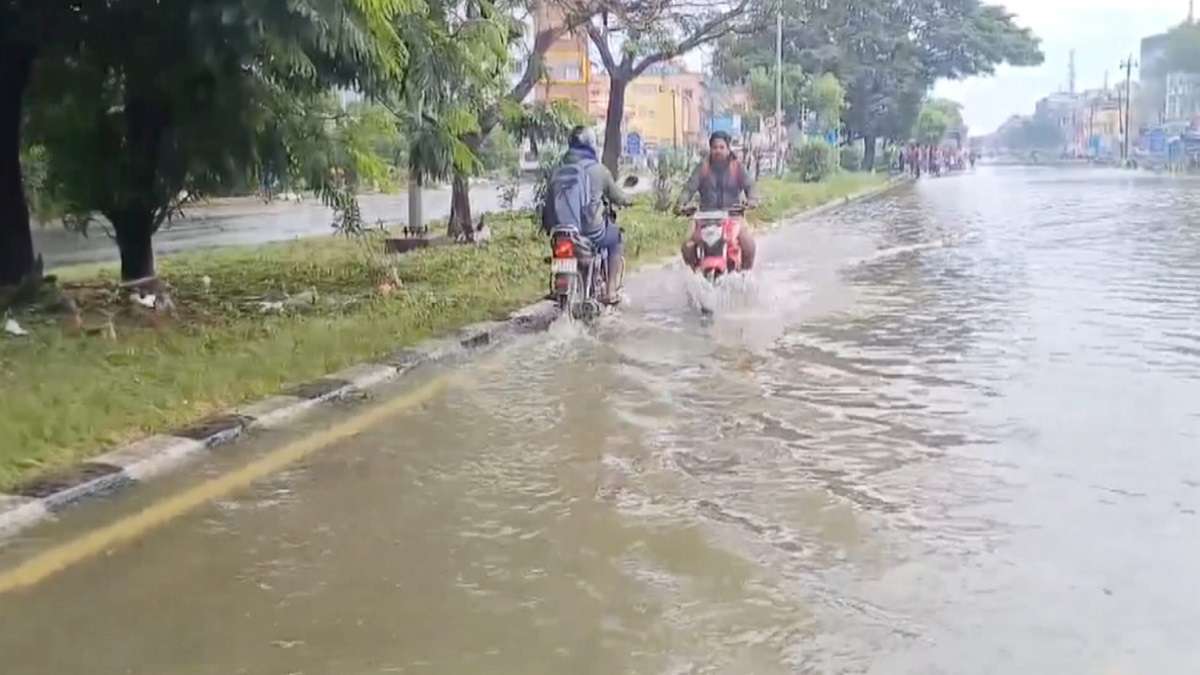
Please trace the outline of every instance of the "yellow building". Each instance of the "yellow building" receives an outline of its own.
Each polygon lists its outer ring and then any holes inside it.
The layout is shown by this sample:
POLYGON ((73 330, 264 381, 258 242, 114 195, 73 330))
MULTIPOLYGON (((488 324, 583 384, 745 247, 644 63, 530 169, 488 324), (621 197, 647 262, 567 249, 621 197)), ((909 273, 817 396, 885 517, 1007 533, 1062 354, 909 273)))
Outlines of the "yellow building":
MULTIPOLYGON (((707 87, 703 76, 689 71, 679 61, 653 66, 631 83, 626 90, 622 135, 635 134, 641 138, 642 147, 656 149, 704 145, 708 105, 707 87)), ((549 49, 545 58, 545 75, 534 90, 535 99, 541 101, 569 100, 589 116, 600 130, 604 128, 610 97, 610 81, 603 67, 591 62, 588 37, 581 32, 561 36, 549 49)), ((535 12, 535 33, 563 21, 562 10, 541 2, 535 12)))
MULTIPOLYGON (((568 100, 584 111, 589 111, 589 84, 591 80, 592 66, 589 55, 589 45, 587 36, 581 32, 563 34, 549 48, 544 59, 545 74, 535 89, 536 99, 543 101, 568 100)), ((550 26, 562 25, 564 19, 562 10, 556 6, 538 2, 535 12, 535 35, 550 26)))

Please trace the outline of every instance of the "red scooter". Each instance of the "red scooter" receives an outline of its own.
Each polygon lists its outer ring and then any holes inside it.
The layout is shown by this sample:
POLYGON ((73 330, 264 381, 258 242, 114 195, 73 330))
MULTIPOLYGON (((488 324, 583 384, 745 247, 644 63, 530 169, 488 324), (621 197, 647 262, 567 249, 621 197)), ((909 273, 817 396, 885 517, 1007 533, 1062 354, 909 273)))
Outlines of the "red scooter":
POLYGON ((682 210, 683 214, 693 219, 693 231, 692 238, 696 245, 698 264, 695 269, 706 279, 712 282, 729 273, 742 271, 742 253, 739 243, 739 234, 744 224, 745 206, 739 206, 727 210, 707 211, 698 211, 694 206, 682 210))

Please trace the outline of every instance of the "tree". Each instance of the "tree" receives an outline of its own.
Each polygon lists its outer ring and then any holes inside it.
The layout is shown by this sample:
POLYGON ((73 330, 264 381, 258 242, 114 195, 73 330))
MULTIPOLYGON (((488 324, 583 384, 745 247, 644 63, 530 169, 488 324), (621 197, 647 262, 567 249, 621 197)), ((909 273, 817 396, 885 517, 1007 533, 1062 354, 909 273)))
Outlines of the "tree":
MULTIPOLYGON (((849 139, 863 139, 865 147, 863 169, 872 169, 877 138, 898 140, 912 130, 927 90, 939 79, 991 73, 998 64, 1037 65, 1042 59, 1037 40, 1029 31, 1015 25, 1012 15, 999 7, 981 4, 978 0, 931 0, 922 3, 909 0, 784 0, 784 62, 800 64, 807 73, 833 73, 846 88, 846 107, 843 120, 849 139)), ((748 68, 773 64, 774 44, 752 37, 738 37, 721 42, 714 60, 723 77, 732 82, 743 81, 748 68)))
POLYGON ((929 146, 939 146, 951 125, 950 120, 943 110, 926 105, 920 112, 914 130, 913 135, 919 144, 929 146))
POLYGON ((840 81, 832 73, 826 73, 809 81, 803 92, 803 99, 805 106, 815 114, 819 130, 827 130, 837 128, 840 124, 840 117, 845 107, 845 100, 846 92, 840 81))
POLYGON ((617 172, 622 146, 622 131, 626 92, 629 84, 648 69, 733 34, 753 32, 767 23, 769 3, 763 0, 713 0, 706 2, 691 0, 658 0, 654 3, 631 0, 555 0, 573 21, 577 21, 596 47, 610 80, 609 102, 607 110, 603 162, 613 173, 617 172))
MULTIPOLYGON (((393 96, 395 108, 411 140, 409 156, 410 204, 419 203, 421 187, 428 181, 452 180, 453 188, 448 236, 469 238, 473 232, 469 195, 469 178, 480 170, 479 154, 482 146, 481 112, 508 87, 510 19, 492 3, 479 0, 427 0, 422 11, 405 16, 397 28, 407 44, 411 45, 412 59, 393 96)), ((419 217, 419 209, 410 210, 410 219, 419 217)))
MULTIPOLYGON (((572 26, 560 25, 546 27, 533 37, 528 53, 522 53, 521 48, 524 42, 524 26, 528 24, 528 14, 540 0, 516 0, 509 3, 498 3, 493 6, 508 23, 508 43, 510 52, 516 54, 515 60, 525 64, 520 78, 501 97, 487 95, 497 93, 495 88, 487 88, 477 102, 480 106, 477 129, 459 138, 473 153, 478 154, 486 140, 498 125, 504 124, 510 128, 529 130, 538 136, 540 128, 557 132, 555 119, 538 116, 547 110, 521 105, 543 74, 544 58, 552 44, 572 26), (512 113, 526 110, 532 115, 527 123, 513 123, 512 113)), ((451 236, 461 232, 470 233, 471 215, 469 184, 470 174, 457 170, 452 189, 452 213, 448 226, 451 236)), ((525 140, 525 136, 518 132, 517 140, 525 140)))
POLYGON ((962 107, 959 103, 946 99, 931 99, 924 104, 918 116, 912 135, 922 145, 940 145, 949 135, 961 143, 964 126, 961 111, 962 107))
MULTIPOLYGON (((802 68, 794 64, 786 64, 783 71, 782 106, 787 123, 796 123, 806 103, 805 98, 809 81, 802 68)), ((774 69, 756 65, 749 73, 748 83, 754 111, 765 116, 774 116, 776 112, 776 75, 774 69)))
MULTIPOLYGON (((122 280, 133 282, 155 278, 152 236, 177 211, 181 203, 266 166, 260 150, 261 131, 282 128, 276 120, 289 96, 314 97, 336 85, 372 90, 400 73, 406 52, 393 27, 394 17, 406 8, 405 0, 318 0, 300 5, 284 0, 177 0, 168 4, 150 0, 127 0, 98 7, 72 57, 45 63, 35 124, 49 153, 51 181, 67 206, 84 221, 97 211, 111 223, 120 252, 122 280)), ((307 178, 335 210, 357 212, 337 170, 307 178)))

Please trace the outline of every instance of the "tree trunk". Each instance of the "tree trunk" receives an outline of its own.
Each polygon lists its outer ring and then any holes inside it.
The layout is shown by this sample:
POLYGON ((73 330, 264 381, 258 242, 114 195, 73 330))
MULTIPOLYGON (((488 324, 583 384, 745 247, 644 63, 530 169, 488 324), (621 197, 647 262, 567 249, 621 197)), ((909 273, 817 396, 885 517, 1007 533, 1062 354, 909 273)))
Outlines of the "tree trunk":
POLYGON ((408 226, 412 232, 420 231, 424 223, 423 205, 422 180, 413 173, 408 180, 408 226))
POLYGON ((613 75, 610 79, 610 90, 605 131, 605 142, 603 152, 603 163, 615 177, 619 172, 619 163, 622 152, 623 138, 621 133, 625 106, 625 98, 629 80, 622 76, 613 75))
POLYGON ((115 231, 121 262, 121 277, 123 282, 130 282, 151 279, 156 275, 155 261, 152 244, 152 237, 154 230, 154 215, 152 211, 132 209, 123 212, 106 214, 112 223, 115 231))
POLYGON ((452 186, 451 212, 448 224, 447 236, 452 239, 461 239, 467 241, 473 241, 474 227, 472 220, 469 187, 469 176, 457 170, 454 175, 452 186))
MULTIPOLYGON (((465 233, 468 241, 473 240, 473 233, 472 212, 470 194, 470 177, 456 171, 452 185, 451 213, 447 229, 447 234, 451 239, 455 238, 460 234, 465 233)), ((478 133, 473 133, 461 138, 472 153, 478 156, 486 136, 490 133, 491 127, 478 133)))
POLYGON ((115 205, 104 212, 114 227, 121 260, 123 282, 138 281, 155 277, 156 271, 151 238, 160 224, 157 216, 168 204, 160 203, 159 176, 159 160, 163 138, 170 121, 169 111, 154 96, 142 96, 131 86, 125 101, 126 146, 123 159, 129 169, 122 174, 122 185, 115 205))
POLYGON ((864 152, 861 169, 866 172, 873 172, 876 154, 876 136, 869 134, 863 136, 864 148, 864 152))
POLYGON ((28 85, 34 56, 33 50, 29 49, 7 47, 0 50, 0 285, 15 285, 27 280, 37 273, 30 227, 30 217, 24 190, 20 162, 23 93, 28 85))

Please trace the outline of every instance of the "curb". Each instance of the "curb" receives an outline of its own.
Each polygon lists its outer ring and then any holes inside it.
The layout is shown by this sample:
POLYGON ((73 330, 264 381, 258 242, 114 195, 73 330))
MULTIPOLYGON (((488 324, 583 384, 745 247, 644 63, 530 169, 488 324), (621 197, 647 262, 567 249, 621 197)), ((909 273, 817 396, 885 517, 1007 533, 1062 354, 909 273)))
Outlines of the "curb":
MULTIPOLYGON (((513 312, 507 320, 468 325, 445 337, 432 339, 414 347, 399 350, 379 362, 356 365, 304 384, 290 387, 275 395, 193 423, 170 433, 152 436, 113 450, 63 470, 39 478, 19 486, 10 493, 0 493, 0 540, 44 521, 88 498, 111 494, 177 470, 215 448, 233 443, 250 431, 278 429, 324 404, 366 397, 374 389, 399 378, 421 366, 443 363, 505 344, 518 336, 546 331, 559 315, 554 302, 542 301, 513 312)), ((894 179, 884 185, 841 198, 781 219, 765 229, 771 229, 883 194, 909 182, 894 179)))

